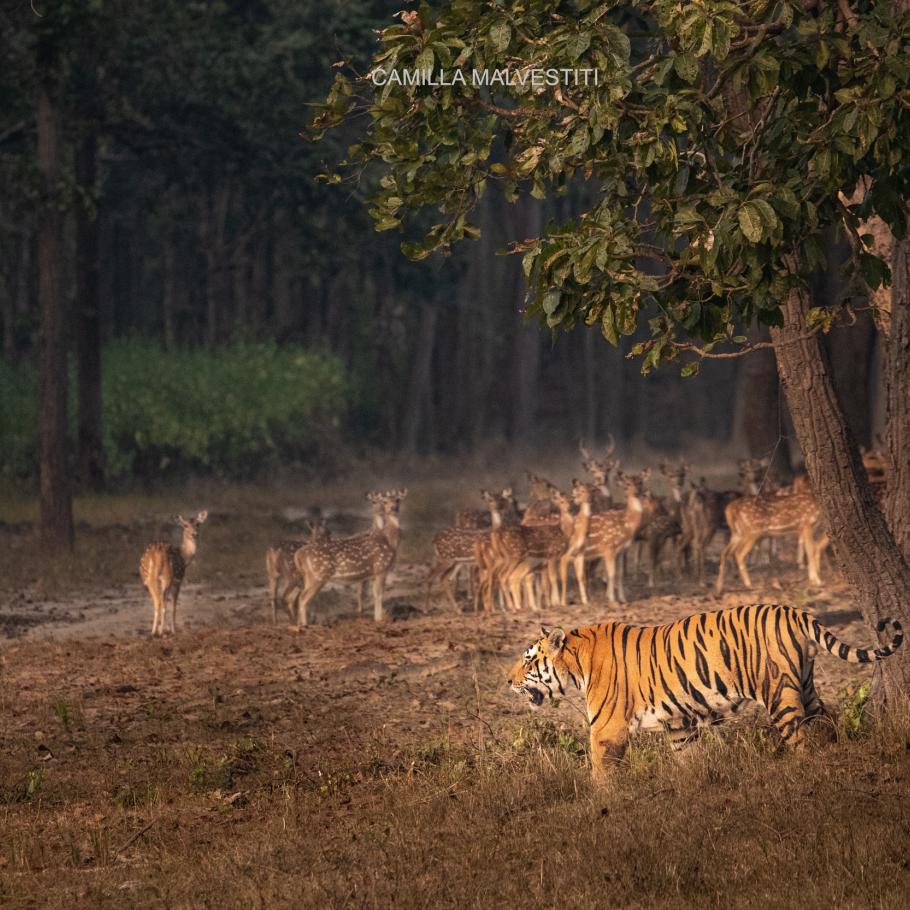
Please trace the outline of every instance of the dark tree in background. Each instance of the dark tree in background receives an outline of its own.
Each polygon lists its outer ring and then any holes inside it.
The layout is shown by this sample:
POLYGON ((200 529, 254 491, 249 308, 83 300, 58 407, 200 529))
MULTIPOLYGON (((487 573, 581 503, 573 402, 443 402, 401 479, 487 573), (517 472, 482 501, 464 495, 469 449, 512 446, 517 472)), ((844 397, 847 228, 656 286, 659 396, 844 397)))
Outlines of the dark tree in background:
POLYGON ((48 27, 39 37, 35 50, 38 81, 36 118, 37 160, 40 177, 39 225, 37 239, 38 295, 40 311, 40 419, 39 423, 41 531, 42 543, 49 551, 72 549, 74 536, 68 459, 67 352, 65 341, 65 312, 62 282, 62 225, 59 181, 61 177, 59 112, 61 85, 61 60, 58 46, 59 36, 54 28, 48 27))

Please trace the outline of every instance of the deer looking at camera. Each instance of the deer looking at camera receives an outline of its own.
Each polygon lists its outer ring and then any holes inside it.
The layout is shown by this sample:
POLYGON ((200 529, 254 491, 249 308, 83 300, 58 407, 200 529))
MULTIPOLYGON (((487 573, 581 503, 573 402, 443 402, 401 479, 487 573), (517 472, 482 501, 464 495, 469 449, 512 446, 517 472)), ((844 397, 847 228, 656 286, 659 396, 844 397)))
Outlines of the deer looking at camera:
POLYGON ((175 631, 177 603, 181 585, 188 567, 196 555, 199 526, 207 520, 208 512, 204 510, 189 520, 177 515, 174 520, 184 530, 179 548, 164 542, 151 543, 143 553, 139 565, 140 578, 151 596, 153 608, 152 636, 161 636, 165 631, 167 605, 171 606, 167 631, 174 635, 175 631))
POLYGON ((373 590, 375 622, 384 621, 383 595, 387 576, 394 562, 401 539, 399 512, 401 501, 408 495, 405 489, 378 493, 370 493, 367 497, 374 507, 374 526, 370 531, 348 538, 334 538, 309 544, 294 553, 294 563, 303 583, 297 609, 297 629, 308 623, 308 605, 328 581, 371 581, 373 590), (381 514, 381 528, 377 525, 381 514))
POLYGON ((595 459, 584 445, 583 442, 579 442, 579 452, 582 458, 582 466, 592 477, 592 481, 589 485, 591 492, 591 508, 593 513, 606 512, 614 508, 614 503, 612 489, 612 480, 618 469, 621 462, 617 459, 609 460, 615 449, 615 441, 610 434, 607 450, 602 460, 595 459))
POLYGON ((576 516, 567 548, 560 563, 560 574, 564 598, 569 561, 573 564, 583 603, 588 603, 585 580, 587 560, 598 557, 603 558, 608 580, 608 600, 612 604, 625 600, 621 556, 633 541, 642 521, 645 472, 637 476, 627 475, 620 471, 618 477, 626 492, 626 508, 603 513, 591 514, 591 491, 588 485, 574 481, 572 497, 579 510, 576 516))

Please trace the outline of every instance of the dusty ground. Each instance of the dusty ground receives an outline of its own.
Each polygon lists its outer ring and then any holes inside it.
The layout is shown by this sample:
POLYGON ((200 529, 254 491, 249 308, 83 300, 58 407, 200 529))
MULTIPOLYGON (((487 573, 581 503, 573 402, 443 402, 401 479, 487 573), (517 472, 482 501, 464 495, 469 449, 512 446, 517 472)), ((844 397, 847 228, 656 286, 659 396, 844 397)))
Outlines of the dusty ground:
MULTIPOLYGON (((431 831, 473 792, 478 845, 535 802, 533 782, 570 794, 582 816, 595 812, 583 758, 584 724, 575 701, 530 716, 504 685, 505 670, 544 623, 571 626, 612 618, 653 623, 745 600, 782 600, 810 608, 848 642, 867 644, 870 638, 844 587, 836 583, 810 595, 797 572, 785 562, 757 570, 761 588, 716 599, 692 583, 663 582, 654 593, 635 582, 630 603, 613 609, 602 601, 535 614, 452 615, 438 596, 424 612, 422 590, 429 536, 461 498, 435 480, 415 483, 405 511, 405 546, 389 592, 390 621, 381 625, 357 616, 352 589, 327 590, 317 601, 316 622, 298 635, 269 625, 260 565, 266 542, 292 535, 312 505, 310 494, 206 489, 182 493, 183 505, 150 498, 143 512, 134 499, 85 504, 79 552, 72 563, 38 569, 32 559, 29 514, 13 514, 0 533, 0 903, 6 906, 270 905, 285 902, 300 906, 490 906, 491 887, 505 899, 501 877, 478 891, 439 890, 456 872, 483 879, 489 856, 469 858, 462 831, 459 850, 446 861, 446 829, 431 831), (181 596, 177 636, 163 641, 149 639, 150 607, 134 573, 137 557, 172 507, 189 511, 205 504, 213 512, 181 596), (412 854, 415 834, 428 854, 412 854), (503 792, 521 804, 502 809, 503 792), (402 840, 391 858, 387 845, 402 840)), ((886 771, 855 782, 865 809, 889 805, 882 839, 884 860, 907 844, 910 823, 890 797, 907 789, 906 760, 892 741, 879 751, 886 771)), ((610 885, 613 904, 650 906, 713 900, 711 878, 685 884, 674 867, 657 886, 624 872, 610 885)), ((869 871, 866 885, 818 892, 818 904, 899 906, 910 876, 895 858, 893 869, 869 871)), ((516 881, 534 878, 538 905, 551 906, 564 883, 546 874, 532 847, 516 849, 507 859, 516 881)), ((336 532, 367 524, 358 493, 322 488, 336 532)), ((661 761, 632 753, 626 767, 630 790, 643 798, 661 791, 661 761)), ((870 675, 823 656, 817 664, 822 697, 836 703, 839 690, 870 675)), ((869 756, 826 745, 825 774, 842 764, 847 779, 869 756)), ((726 764, 760 776, 779 758, 751 752, 726 764)), ((796 798, 824 807, 809 782, 816 771, 792 769, 796 798)), ((785 842, 774 818, 758 846, 772 852, 785 842)), ((599 811, 604 817, 629 796, 616 791, 599 811)), ((828 859, 851 871, 869 858, 828 859)))

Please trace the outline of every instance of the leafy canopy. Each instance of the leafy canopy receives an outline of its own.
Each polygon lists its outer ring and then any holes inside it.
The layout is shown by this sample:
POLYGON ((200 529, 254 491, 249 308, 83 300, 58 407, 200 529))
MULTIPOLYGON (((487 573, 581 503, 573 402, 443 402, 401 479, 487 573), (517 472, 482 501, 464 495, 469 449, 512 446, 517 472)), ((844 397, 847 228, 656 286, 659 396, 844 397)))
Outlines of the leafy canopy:
MULTIPOLYGON (((368 126, 330 181, 359 176, 369 164, 381 171, 371 210, 378 230, 403 229, 427 208, 444 216, 422 238, 403 242, 404 253, 418 259, 480 233, 469 216, 492 180, 513 200, 525 191, 538 198, 565 191, 570 181, 588 181, 595 203, 575 221, 548 224, 542 237, 516 241, 529 283, 529 310, 553 329, 597 324, 614 346, 648 320, 650 338, 633 346, 646 371, 700 340, 702 353, 723 341, 742 343, 733 326, 745 322, 782 325, 781 302, 822 263, 827 228, 844 224, 854 244, 851 275, 861 289, 876 288, 890 276, 859 229, 861 221, 877 213, 902 237, 910 151, 910 16, 892 2, 846 4, 757 0, 641 0, 623 3, 588 0, 455 0, 401 15, 402 22, 382 29, 371 72, 358 75, 340 69, 308 135, 319 139, 326 131, 366 114, 368 126), (456 68, 465 73, 464 85, 408 85, 386 78, 391 71, 432 71, 435 81, 452 81, 456 68), (532 85, 530 70, 597 70, 597 80, 560 76, 557 85, 532 85), (510 84, 475 85, 472 72, 509 68, 510 84), (862 177, 867 188, 853 205, 838 196, 851 197, 862 177)), ((827 326, 835 314, 816 308, 809 322, 827 326)))

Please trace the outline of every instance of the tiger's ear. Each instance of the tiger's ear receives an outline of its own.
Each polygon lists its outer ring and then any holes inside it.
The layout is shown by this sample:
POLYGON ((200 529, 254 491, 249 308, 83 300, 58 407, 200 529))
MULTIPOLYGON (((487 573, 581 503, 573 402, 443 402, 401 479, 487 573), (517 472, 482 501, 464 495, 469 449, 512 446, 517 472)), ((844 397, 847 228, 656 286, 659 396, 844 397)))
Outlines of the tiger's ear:
POLYGON ((555 653, 561 652, 565 646, 566 642, 566 635, 562 628, 558 628, 549 633, 547 637, 549 646, 555 653))

